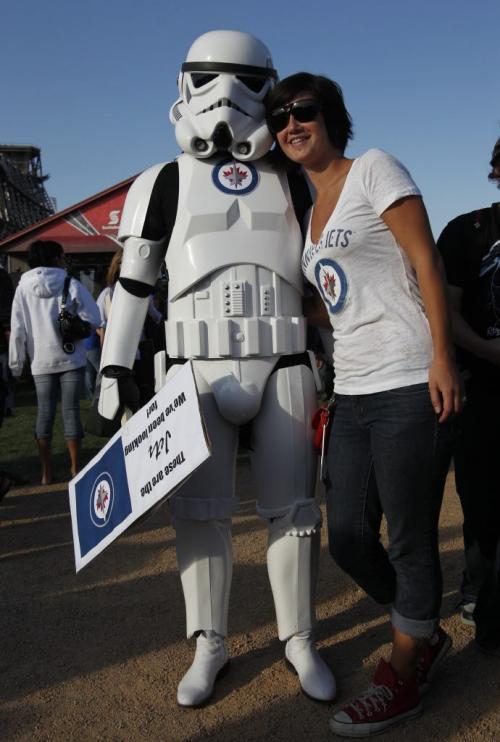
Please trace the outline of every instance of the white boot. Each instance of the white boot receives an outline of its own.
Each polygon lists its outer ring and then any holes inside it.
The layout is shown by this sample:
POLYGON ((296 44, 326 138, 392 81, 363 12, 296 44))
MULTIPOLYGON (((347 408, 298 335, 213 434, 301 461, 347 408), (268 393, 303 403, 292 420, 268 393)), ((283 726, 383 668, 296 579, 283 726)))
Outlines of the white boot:
POLYGON ((311 699, 324 702, 330 702, 335 698, 336 690, 336 684, 335 679, 331 671, 319 654, 313 640, 311 631, 303 631, 292 636, 286 643, 285 654, 286 658, 297 674, 299 679, 302 690, 311 699))
POLYGON ((197 637, 196 650, 194 659, 189 669, 178 685, 177 696, 177 701, 180 706, 193 707, 200 706, 209 699, 212 694, 216 679, 229 664, 229 660, 223 637, 212 631, 202 631, 197 637))

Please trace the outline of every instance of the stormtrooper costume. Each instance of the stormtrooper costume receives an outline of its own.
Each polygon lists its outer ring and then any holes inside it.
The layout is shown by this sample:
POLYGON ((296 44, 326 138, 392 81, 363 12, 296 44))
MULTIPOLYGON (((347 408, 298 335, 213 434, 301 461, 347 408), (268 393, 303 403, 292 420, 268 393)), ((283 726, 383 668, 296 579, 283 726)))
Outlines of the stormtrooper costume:
MULTIPOLYGON (((276 612, 279 638, 286 641, 285 656, 297 674, 303 691, 316 700, 331 701, 335 694, 335 679, 315 648, 313 637, 315 576, 319 550, 321 512, 314 499, 316 460, 312 447, 311 421, 315 406, 315 384, 305 348, 305 323, 301 308, 302 280, 300 268, 302 237, 292 201, 291 180, 266 157, 273 142, 265 124, 263 99, 277 77, 268 48, 249 34, 231 31, 212 31, 195 40, 179 75, 179 98, 172 107, 170 115, 182 153, 175 162, 159 164, 144 172, 132 185, 126 200, 119 233, 124 249, 120 278, 116 287, 102 354, 103 381, 98 411, 110 419, 121 409, 120 380, 130 374, 148 303, 148 298, 165 258, 169 279, 168 319, 166 323, 167 353, 177 364, 192 359, 201 407, 213 448, 212 455, 170 501, 176 535, 177 555, 186 607, 187 635, 198 639, 194 661, 178 686, 178 704, 197 707, 209 699, 217 677, 229 662, 225 644, 229 596, 232 573, 231 518, 238 505, 234 486, 239 426, 252 423, 252 467, 256 484, 258 513, 266 520, 269 532, 267 563, 276 612)), ((180 367, 174 363, 166 376, 165 356, 156 358, 156 389, 180 367)))

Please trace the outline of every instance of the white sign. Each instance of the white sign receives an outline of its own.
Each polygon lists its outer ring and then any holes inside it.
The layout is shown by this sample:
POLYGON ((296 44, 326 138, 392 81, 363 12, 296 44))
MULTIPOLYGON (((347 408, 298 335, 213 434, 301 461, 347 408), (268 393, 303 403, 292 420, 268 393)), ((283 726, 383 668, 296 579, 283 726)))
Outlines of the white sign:
POLYGON ((186 362, 162 388, 151 401, 135 414, 110 440, 99 453, 69 484, 69 493, 76 566, 77 572, 101 552, 136 520, 160 501, 173 495, 176 488, 210 456, 210 447, 205 433, 191 362, 186 362))

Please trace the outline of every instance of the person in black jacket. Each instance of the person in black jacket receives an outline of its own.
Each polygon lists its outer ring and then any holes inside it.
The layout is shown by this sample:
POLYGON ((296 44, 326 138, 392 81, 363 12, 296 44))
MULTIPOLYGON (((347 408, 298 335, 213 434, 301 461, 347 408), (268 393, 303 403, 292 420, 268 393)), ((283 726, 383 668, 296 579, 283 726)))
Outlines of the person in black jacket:
MULTIPOLYGON (((10 329, 10 318, 12 303, 14 292, 13 286, 9 276, 3 265, 0 265, 0 427, 1 427, 7 408, 8 401, 11 396, 9 381, 8 356, 8 340, 10 329)), ((6 472, 0 471, 0 501, 6 495, 12 484, 12 480, 6 472)), ((7 409, 11 413, 11 406, 7 409)))
POLYGON ((0 262, 0 374, 2 382, 2 399, 0 400, 2 420, 4 415, 10 415, 12 412, 12 392, 10 384, 10 376, 8 364, 8 349, 10 329, 10 320, 14 291, 13 285, 9 275, 2 264, 0 262))
MULTIPOLYGON (((464 515, 463 528, 466 566, 462 584, 462 621, 476 625, 476 643, 484 651, 500 655, 500 492, 497 469, 500 409, 500 201, 486 208, 458 216, 445 227, 437 243, 444 260, 452 306, 454 336, 466 384, 467 400, 461 417, 454 455, 456 484, 464 515)), ((500 137, 493 148, 489 178, 500 188, 500 137)))

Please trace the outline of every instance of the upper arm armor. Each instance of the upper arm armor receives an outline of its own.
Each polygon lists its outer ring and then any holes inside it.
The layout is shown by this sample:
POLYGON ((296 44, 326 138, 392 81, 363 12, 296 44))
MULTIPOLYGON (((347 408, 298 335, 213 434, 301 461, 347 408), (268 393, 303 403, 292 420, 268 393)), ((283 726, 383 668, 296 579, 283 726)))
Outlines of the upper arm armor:
POLYGON ((139 175, 130 188, 127 195, 121 220, 118 237, 121 242, 131 236, 142 237, 155 242, 160 241, 168 242, 176 218, 179 186, 178 165, 176 161, 166 163, 161 163, 150 168, 139 175))

